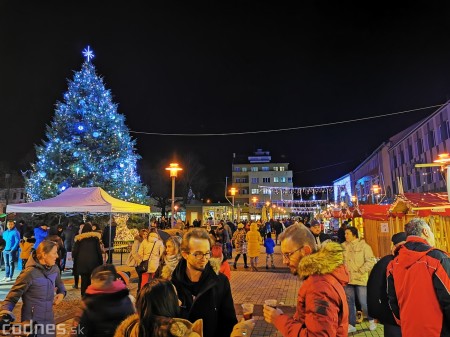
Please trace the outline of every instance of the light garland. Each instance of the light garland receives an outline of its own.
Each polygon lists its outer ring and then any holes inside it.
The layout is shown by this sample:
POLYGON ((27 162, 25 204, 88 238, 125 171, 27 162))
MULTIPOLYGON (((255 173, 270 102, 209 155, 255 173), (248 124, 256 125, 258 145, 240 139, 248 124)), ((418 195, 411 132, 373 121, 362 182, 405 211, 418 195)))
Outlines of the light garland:
POLYGON ((268 190, 272 193, 272 192, 276 194, 295 194, 300 195, 304 193, 305 194, 310 194, 325 193, 333 192, 335 187, 341 188, 344 187, 340 185, 334 186, 325 186, 303 187, 280 187, 268 186, 258 185, 258 188, 268 190))
MULTIPOLYGON (((325 205, 329 204, 329 201, 324 199, 319 199, 321 200, 282 200, 272 201, 270 205, 267 207, 272 207, 272 205, 276 205, 278 207, 294 207, 299 206, 320 205, 325 205)), ((259 202, 254 204, 255 207, 260 208, 266 206, 268 206, 263 202, 259 202)))

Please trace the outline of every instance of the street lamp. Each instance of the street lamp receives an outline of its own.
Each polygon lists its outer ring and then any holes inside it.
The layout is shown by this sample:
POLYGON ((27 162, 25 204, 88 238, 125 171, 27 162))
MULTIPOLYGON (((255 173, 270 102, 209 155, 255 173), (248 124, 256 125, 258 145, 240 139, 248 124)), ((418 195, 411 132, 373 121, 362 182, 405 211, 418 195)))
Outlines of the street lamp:
POLYGON ((378 202, 379 194, 381 190, 381 187, 379 185, 375 184, 376 185, 372 185, 372 189, 374 196, 375 194, 375 199, 378 204, 378 202))
POLYGON ((237 192, 237 189, 235 187, 231 187, 229 191, 232 197, 232 221, 234 221, 234 208, 235 200, 234 198, 237 192))
POLYGON ((170 171, 170 176, 172 179, 172 190, 171 209, 171 228, 173 228, 174 224, 174 214, 175 206, 174 208, 175 190, 175 179, 177 176, 178 171, 182 171, 182 168, 180 168, 178 163, 170 163, 169 167, 168 167, 164 169, 170 171))
POLYGON ((256 222, 256 204, 258 200, 258 198, 254 196, 253 198, 252 196, 252 200, 254 209, 255 220, 256 222))
POLYGON ((352 203, 356 206, 358 206, 358 199, 356 195, 352 195, 351 198, 352 203))

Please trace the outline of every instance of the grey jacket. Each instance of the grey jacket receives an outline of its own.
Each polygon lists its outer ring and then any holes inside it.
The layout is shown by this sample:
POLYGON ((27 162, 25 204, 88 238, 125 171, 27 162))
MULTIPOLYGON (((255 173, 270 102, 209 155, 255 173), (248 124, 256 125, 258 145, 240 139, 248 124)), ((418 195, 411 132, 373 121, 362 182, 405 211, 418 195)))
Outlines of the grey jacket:
POLYGON ((56 292, 65 294, 66 290, 60 277, 59 268, 55 265, 47 269, 36 260, 35 252, 33 252, 32 258, 29 259, 24 270, 20 274, 1 305, 1 310, 6 310, 11 312, 21 297, 23 302, 21 313, 21 321, 32 320, 40 324, 54 324, 53 304, 55 293, 55 288, 57 288, 56 292))

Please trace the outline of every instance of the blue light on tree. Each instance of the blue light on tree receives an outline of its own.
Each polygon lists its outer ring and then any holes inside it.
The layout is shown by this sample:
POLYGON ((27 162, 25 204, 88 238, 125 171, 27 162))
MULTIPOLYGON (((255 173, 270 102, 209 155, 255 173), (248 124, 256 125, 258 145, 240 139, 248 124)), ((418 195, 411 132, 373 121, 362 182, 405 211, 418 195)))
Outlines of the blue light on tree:
POLYGON ((114 196, 120 198, 126 196, 126 200, 143 203, 147 194, 147 188, 143 186, 137 173, 136 164, 140 157, 135 151, 135 141, 129 136, 129 130, 124 122, 124 117, 117 112, 117 105, 112 100, 112 96, 109 90, 105 88, 103 81, 97 74, 94 66, 91 61, 94 55, 88 46, 83 52, 86 59, 82 66, 81 70, 75 73, 73 79, 68 81, 68 91, 62 95, 63 101, 56 104, 55 114, 51 123, 46 132, 46 141, 35 149, 38 161, 32 164, 33 171, 26 179, 26 190, 30 201, 40 200, 55 196, 71 186, 76 187, 85 187, 98 186, 114 196))

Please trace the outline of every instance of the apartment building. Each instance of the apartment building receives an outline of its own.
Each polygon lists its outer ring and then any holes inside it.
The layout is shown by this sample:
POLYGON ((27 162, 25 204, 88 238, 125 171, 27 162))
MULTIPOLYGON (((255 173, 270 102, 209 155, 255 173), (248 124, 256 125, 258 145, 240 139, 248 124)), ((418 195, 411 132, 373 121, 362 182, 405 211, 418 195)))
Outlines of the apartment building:
POLYGON ((234 198, 235 207, 239 207, 241 219, 249 219, 251 215, 259 212, 263 204, 267 201, 271 202, 285 200, 293 200, 293 194, 289 193, 273 193, 268 189, 261 186, 293 188, 293 173, 288 167, 290 163, 280 162, 272 162, 272 157, 269 151, 265 151, 261 149, 257 149, 253 154, 249 156, 244 160, 239 161, 238 159, 234 158, 232 166, 232 183, 228 185, 228 190, 232 187, 236 188, 236 194, 234 198))

